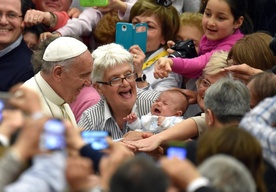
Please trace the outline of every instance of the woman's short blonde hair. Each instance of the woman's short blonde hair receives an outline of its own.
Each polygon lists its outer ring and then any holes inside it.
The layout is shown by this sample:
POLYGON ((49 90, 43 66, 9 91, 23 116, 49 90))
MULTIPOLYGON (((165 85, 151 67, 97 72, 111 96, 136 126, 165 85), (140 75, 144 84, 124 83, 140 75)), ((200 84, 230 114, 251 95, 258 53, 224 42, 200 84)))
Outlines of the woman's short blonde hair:
POLYGON ((224 51, 217 51, 215 52, 214 52, 209 61, 203 70, 203 75, 214 75, 218 73, 224 68, 230 66, 231 64, 227 62, 228 52, 224 51))
POLYGON ((180 26, 191 26, 195 27, 200 31, 201 31, 203 35, 204 32, 203 31, 202 22, 203 14, 195 12, 185 12, 180 15, 180 26))

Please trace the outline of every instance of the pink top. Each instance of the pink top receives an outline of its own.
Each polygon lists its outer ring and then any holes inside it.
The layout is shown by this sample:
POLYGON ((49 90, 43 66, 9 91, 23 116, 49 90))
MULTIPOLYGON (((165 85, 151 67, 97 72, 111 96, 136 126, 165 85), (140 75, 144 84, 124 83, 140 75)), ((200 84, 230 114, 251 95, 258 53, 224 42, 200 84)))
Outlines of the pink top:
POLYGON ((173 72, 177 73, 189 78, 195 78, 199 77, 202 73, 203 70, 210 58, 213 53, 214 52, 220 50, 229 51, 236 42, 244 36, 240 31, 238 28, 233 34, 223 39, 216 41, 212 41, 207 39, 205 35, 204 34, 200 42, 200 47, 199 56, 191 59, 179 58, 172 58, 173 62, 172 69, 173 72))
POLYGON ((87 87, 84 87, 80 92, 80 93, 77 98, 74 102, 70 104, 71 109, 72 111, 75 116, 77 123, 81 117, 82 113, 88 108, 97 103, 101 98, 97 91, 91 86, 87 87))

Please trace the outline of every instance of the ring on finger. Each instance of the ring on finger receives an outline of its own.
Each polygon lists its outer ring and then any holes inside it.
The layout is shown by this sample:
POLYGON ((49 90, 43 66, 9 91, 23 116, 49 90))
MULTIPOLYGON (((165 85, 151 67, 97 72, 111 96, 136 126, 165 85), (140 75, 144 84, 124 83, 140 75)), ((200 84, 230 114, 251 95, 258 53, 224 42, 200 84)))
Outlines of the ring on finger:
POLYGON ((33 20, 37 20, 36 16, 35 18, 34 16, 33 20))
POLYGON ((137 54, 134 54, 133 58, 134 56, 134 60, 137 56, 137 54))

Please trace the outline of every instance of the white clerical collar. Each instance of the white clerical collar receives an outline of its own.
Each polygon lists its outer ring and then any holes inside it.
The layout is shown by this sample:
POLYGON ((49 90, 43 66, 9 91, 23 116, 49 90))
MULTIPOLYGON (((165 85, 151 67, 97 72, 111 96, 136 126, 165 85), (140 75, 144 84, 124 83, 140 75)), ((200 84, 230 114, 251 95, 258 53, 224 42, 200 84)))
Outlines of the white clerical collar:
POLYGON ((59 106, 64 105, 62 104, 66 104, 65 103, 64 99, 59 96, 45 80, 41 75, 41 72, 37 73, 34 77, 38 85, 41 90, 41 93, 48 99, 55 104, 59 106), (48 91, 45 91, 46 90, 48 91))

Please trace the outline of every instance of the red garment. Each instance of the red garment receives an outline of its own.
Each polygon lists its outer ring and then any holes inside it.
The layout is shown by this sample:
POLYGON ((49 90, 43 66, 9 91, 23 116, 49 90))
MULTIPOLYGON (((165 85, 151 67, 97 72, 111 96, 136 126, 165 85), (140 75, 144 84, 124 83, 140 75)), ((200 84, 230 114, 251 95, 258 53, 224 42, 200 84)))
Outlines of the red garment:
POLYGON ((67 13, 68 12, 62 11, 60 12, 54 12, 54 13, 57 17, 57 22, 55 27, 51 28, 47 28, 49 32, 51 32, 55 31, 60 28, 66 25, 67 22, 70 18, 67 13))

